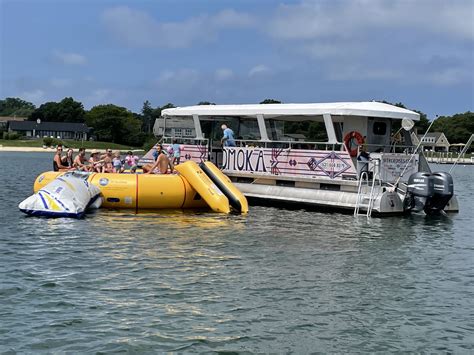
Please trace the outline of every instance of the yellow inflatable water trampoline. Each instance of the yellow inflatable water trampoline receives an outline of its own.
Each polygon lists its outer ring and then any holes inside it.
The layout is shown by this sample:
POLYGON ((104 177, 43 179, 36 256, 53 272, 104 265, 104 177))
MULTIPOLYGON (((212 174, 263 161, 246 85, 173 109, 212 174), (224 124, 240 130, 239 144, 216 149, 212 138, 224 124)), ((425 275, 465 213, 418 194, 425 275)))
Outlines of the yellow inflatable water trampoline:
MULTIPOLYGON (((87 181, 100 189, 103 201, 102 207, 109 208, 142 210, 147 209, 182 209, 211 208, 214 212, 228 213, 232 212, 243 213, 248 213, 248 204, 245 197, 215 165, 210 162, 206 162, 199 165, 192 161, 188 161, 175 167, 179 174, 135 174, 89 173, 87 181)), ((35 181, 34 188, 35 193, 64 173, 49 171, 39 175, 35 181)))

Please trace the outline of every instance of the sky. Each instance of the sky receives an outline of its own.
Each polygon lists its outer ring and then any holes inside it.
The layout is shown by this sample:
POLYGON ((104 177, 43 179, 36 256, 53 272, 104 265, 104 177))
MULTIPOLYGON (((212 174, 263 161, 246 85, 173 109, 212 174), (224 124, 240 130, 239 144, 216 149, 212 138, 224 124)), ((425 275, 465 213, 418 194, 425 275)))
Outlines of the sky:
POLYGON ((429 118, 474 110, 474 0, 321 0, 308 1, 238 0, 136 0, 132 1, 96 0, 0 0, 0 98, 19 97, 38 105, 48 101, 59 101, 65 97, 72 97, 89 109, 95 105, 112 103, 139 113, 145 100, 149 100, 154 108, 170 102, 177 106, 195 105, 202 100, 219 104, 257 103, 267 98, 277 99, 286 103, 387 100, 427 113, 429 118))

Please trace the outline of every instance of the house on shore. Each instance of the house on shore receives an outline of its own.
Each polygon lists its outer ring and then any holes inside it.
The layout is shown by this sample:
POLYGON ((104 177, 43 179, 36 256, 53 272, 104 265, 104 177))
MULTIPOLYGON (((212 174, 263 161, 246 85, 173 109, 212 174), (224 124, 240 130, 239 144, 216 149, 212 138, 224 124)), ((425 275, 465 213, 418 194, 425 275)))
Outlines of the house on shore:
POLYGON ((450 144, 443 132, 432 132, 434 133, 427 133, 424 139, 422 134, 418 134, 412 133, 411 137, 414 145, 418 145, 421 139, 423 138, 422 144, 423 150, 427 150, 439 152, 449 152, 450 144))
POLYGON ((7 131, 8 127, 8 122, 13 121, 24 121, 28 118, 26 117, 8 116, 0 116, 0 130, 3 131, 7 131))
POLYGON ((17 133, 28 138, 37 138, 50 137, 62 139, 85 140, 89 139, 89 134, 90 128, 84 123, 56 122, 42 122, 38 123, 34 121, 8 121, 8 133, 17 133))

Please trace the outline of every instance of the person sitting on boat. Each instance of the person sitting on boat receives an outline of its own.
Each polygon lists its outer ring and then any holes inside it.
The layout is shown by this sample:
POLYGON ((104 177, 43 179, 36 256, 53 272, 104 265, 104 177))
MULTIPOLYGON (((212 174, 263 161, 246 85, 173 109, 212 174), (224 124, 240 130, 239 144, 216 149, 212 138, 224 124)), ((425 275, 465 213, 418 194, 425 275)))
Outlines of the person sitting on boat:
POLYGON ((101 160, 105 160, 106 158, 110 158, 111 161, 113 157, 112 152, 113 154, 112 149, 108 148, 107 148, 104 154, 103 153, 100 157, 101 160))
POLYGON ((89 161, 90 166, 90 170, 98 173, 102 172, 103 168, 103 161, 101 160, 99 160, 99 152, 96 150, 92 150, 89 161))
POLYGON ((113 158, 108 156, 107 156, 103 159, 103 163, 102 172, 105 173, 114 173, 113 158))
POLYGON ((363 143, 360 147, 359 153, 357 157, 357 163, 359 179, 363 172, 369 172, 368 169, 370 157, 370 155, 367 151, 367 145, 363 143))
POLYGON ((62 158, 62 153, 63 149, 62 145, 58 145, 57 148, 56 153, 53 159, 53 170, 56 171, 62 171, 67 170, 70 168, 68 166, 64 165, 62 158))
POLYGON ((234 147, 236 146, 234 138, 234 131, 233 133, 232 129, 228 128, 227 125, 223 124, 221 127, 221 128, 223 131, 223 136, 221 140, 221 144, 222 143, 224 147, 234 147))
POLYGON ((139 157, 138 156, 133 154, 132 151, 128 151, 127 155, 125 159, 125 163, 129 166, 131 174, 132 172, 133 174, 136 170, 138 166, 139 157))
POLYGON ((74 159, 73 158, 73 154, 74 152, 72 148, 68 148, 66 155, 66 156, 61 158, 63 165, 69 167, 67 168, 71 168, 73 167, 73 163, 74 159))
POLYGON ((89 166, 84 163, 86 162, 85 155, 85 148, 79 148, 79 150, 78 154, 75 158, 73 162, 73 166, 76 170, 85 171, 89 171, 89 166))
POLYGON ((112 159, 113 168, 113 172, 116 173, 120 173, 124 172, 124 168, 123 163, 120 156, 120 151, 115 151, 114 154, 113 161, 112 159))
POLYGON ((155 164, 145 164, 142 168, 144 173, 149 174, 153 173, 164 174, 168 174, 168 167, 170 167, 171 172, 173 171, 173 167, 171 162, 167 155, 163 152, 163 148, 161 144, 160 144, 156 146, 156 150, 158 154, 158 155, 154 163, 155 164))

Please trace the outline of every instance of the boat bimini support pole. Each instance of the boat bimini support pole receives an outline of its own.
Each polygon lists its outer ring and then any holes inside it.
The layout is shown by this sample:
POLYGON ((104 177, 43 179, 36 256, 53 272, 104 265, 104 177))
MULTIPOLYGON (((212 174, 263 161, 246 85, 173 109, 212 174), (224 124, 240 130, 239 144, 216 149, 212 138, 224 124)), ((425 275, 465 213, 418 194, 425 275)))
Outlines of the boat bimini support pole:
POLYGON ((472 142, 474 139, 474 134, 471 134, 471 135, 468 141, 463 149, 456 160, 452 167, 450 168, 449 173, 450 173, 453 171, 461 157, 462 157, 470 146, 472 142))
POLYGON ((410 157, 403 170, 396 181, 393 185, 394 186, 394 190, 396 189, 400 180, 403 176, 411 161, 417 152, 427 134, 435 121, 433 118, 433 120, 423 136, 419 141, 419 142, 416 148, 410 157))
POLYGON ((261 139, 259 140, 264 141, 269 141, 268 134, 266 128, 263 114, 257 114, 256 116, 260 134, 261 139))
POLYGON ((196 115, 191 116, 193 117, 194 125, 196 133, 196 138, 199 139, 203 139, 202 131, 200 123, 199 117, 200 116, 196 115))

